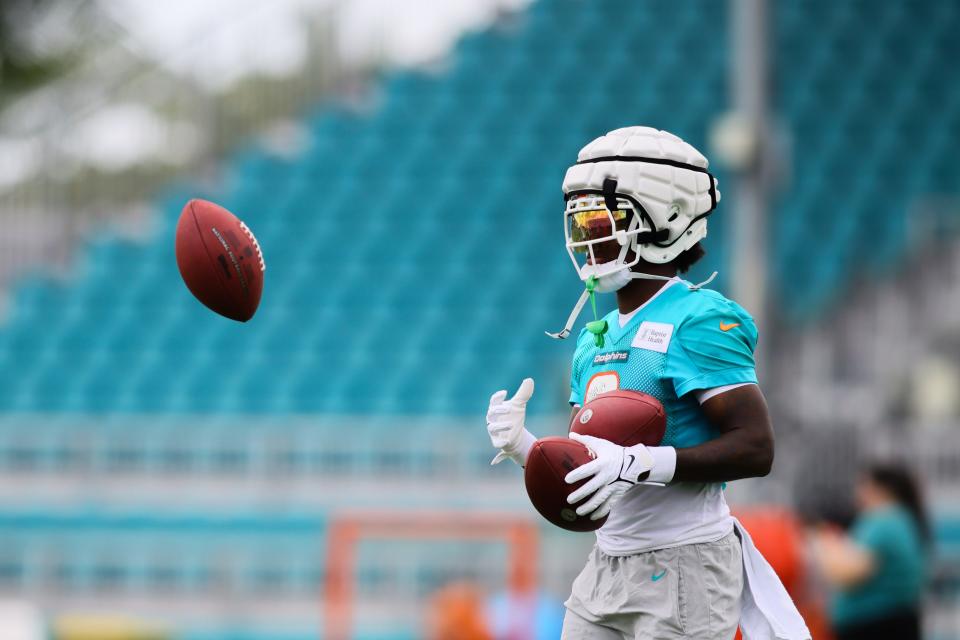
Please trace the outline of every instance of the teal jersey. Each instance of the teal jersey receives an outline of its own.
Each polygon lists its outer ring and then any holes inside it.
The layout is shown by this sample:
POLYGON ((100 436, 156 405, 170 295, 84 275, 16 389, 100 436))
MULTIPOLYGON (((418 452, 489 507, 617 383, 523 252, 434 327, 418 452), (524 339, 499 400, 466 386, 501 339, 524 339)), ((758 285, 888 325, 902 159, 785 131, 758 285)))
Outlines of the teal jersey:
POLYGON ((870 552, 874 559, 874 573, 861 584, 837 594, 832 604, 834 623, 841 627, 868 621, 917 608, 920 602, 925 574, 926 554, 919 530, 911 514, 899 505, 865 513, 856 520, 850 534, 853 541, 870 552))
POLYGON ((667 424, 663 445, 678 447, 692 447, 718 436, 704 417, 694 392, 728 385, 757 382, 753 352, 757 342, 757 330, 752 318, 744 309, 718 292, 706 289, 691 290, 689 283, 678 279, 667 285, 633 315, 623 328, 619 323, 619 315, 616 309, 605 316, 608 326, 603 346, 596 346, 593 335, 585 330, 580 333, 573 359, 570 402, 580 406, 598 395, 618 388, 645 392, 659 399, 665 408, 667 424))

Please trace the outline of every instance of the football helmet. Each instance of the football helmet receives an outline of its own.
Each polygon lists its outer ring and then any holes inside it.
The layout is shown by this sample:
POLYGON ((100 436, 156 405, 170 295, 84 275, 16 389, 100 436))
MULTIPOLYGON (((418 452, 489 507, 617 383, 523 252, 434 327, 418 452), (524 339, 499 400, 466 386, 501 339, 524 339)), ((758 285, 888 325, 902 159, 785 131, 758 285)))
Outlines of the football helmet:
POLYGON ((708 160, 692 146, 673 134, 650 127, 634 126, 614 130, 592 141, 580 150, 576 163, 567 170, 562 187, 565 200, 564 229, 567 251, 586 289, 574 309, 563 331, 547 334, 556 338, 565 338, 590 295, 618 290, 634 279, 670 279, 663 276, 631 271, 642 260, 656 264, 666 264, 707 236, 707 218, 721 200, 716 180, 708 170, 708 160))

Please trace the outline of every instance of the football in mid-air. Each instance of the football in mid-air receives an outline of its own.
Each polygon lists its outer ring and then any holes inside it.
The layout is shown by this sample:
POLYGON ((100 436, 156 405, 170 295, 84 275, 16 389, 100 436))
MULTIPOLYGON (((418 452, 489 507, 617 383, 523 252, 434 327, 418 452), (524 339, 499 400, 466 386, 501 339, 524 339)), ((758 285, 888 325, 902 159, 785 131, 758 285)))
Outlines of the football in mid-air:
POLYGON ((594 459, 594 454, 583 444, 565 437, 545 437, 536 441, 528 455, 524 472, 525 484, 529 498, 538 512, 549 521, 559 527, 572 531, 583 532, 596 530, 606 522, 606 516, 597 520, 592 520, 587 516, 576 515, 576 508, 588 500, 592 495, 571 506, 567 501, 567 497, 590 479, 585 479, 573 484, 567 484, 564 479, 570 471, 594 459))
POLYGON ((663 406, 659 400, 652 396, 643 392, 621 389, 601 394, 583 406, 574 417, 570 427, 571 431, 583 435, 598 437, 622 446, 633 446, 639 444, 650 446, 656 446, 660 444, 666 432, 666 414, 663 406))
POLYGON ((228 318, 243 322, 250 320, 257 310, 262 294, 265 266, 260 246, 248 227, 230 212, 214 203, 194 198, 185 205, 176 227, 175 252, 179 271, 187 287, 196 298, 210 309, 228 318))

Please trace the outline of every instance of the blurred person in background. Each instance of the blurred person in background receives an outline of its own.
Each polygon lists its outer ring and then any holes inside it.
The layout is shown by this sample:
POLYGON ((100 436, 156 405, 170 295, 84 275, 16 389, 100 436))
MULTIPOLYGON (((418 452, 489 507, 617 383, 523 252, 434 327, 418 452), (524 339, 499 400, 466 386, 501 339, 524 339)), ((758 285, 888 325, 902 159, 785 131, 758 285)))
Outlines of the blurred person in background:
POLYGON ((520 638, 532 640, 555 640, 560 639, 565 609, 561 602, 545 591, 531 591, 526 594, 505 590, 493 594, 486 600, 486 619, 494 640, 516 640, 520 638))
POLYGON ((445 586, 432 596, 428 610, 426 639, 431 640, 494 640, 485 620, 482 595, 477 587, 468 583, 455 583, 445 586))
POLYGON ((900 464, 874 463, 865 468, 855 487, 857 515, 847 535, 832 527, 822 527, 813 534, 812 557, 825 579, 836 589, 831 615, 838 640, 881 640, 885 638, 908 640, 921 638, 921 601, 931 536, 930 527, 920 489, 912 474, 900 464))

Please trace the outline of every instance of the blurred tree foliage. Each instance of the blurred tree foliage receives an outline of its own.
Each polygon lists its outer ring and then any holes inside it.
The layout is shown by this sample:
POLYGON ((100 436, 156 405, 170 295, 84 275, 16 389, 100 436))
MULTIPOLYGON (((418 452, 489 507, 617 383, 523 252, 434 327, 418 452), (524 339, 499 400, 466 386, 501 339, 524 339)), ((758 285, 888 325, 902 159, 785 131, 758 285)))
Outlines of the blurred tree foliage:
POLYGON ((0 103, 19 93, 37 86, 62 74, 75 64, 79 59, 86 28, 90 26, 89 16, 95 11, 95 3, 83 0, 0 0, 0 103), (63 35, 67 26, 74 29, 68 38, 63 35))

